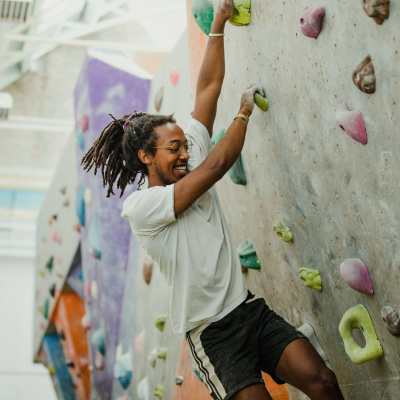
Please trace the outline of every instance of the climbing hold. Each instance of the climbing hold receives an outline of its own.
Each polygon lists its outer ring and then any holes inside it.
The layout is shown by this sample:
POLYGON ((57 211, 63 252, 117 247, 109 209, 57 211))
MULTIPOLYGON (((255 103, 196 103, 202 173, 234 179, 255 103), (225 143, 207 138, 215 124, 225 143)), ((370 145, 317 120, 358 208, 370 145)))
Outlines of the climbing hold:
POLYGON ((84 188, 82 185, 78 188, 77 192, 76 205, 76 215, 77 213, 78 220, 81 226, 85 226, 86 216, 86 210, 84 198, 84 188))
POLYGON ((49 316, 50 302, 48 298, 46 298, 43 306, 43 317, 47 320, 49 316))
POLYGON ((211 32, 211 27, 214 17, 214 12, 213 5, 212 1, 208 0, 192 0, 192 13, 198 25, 203 32, 207 35, 211 32))
POLYGON ((88 239, 90 246, 90 252, 93 257, 98 260, 102 259, 101 258, 102 253, 100 249, 101 249, 101 225, 99 216, 96 212, 93 216, 89 226, 88 233, 88 239))
POLYGON ((177 83, 178 85, 180 79, 180 75, 178 71, 172 71, 170 74, 170 81, 173 86, 177 86, 177 83))
POLYGON ((269 108, 269 103, 266 97, 265 98, 265 93, 260 93, 256 92, 254 96, 255 103, 262 111, 266 112, 269 108))
POLYGON ((366 128, 362 112, 352 111, 338 111, 336 115, 337 121, 341 129, 345 131, 345 133, 358 142, 364 145, 366 145, 368 141, 366 128))
POLYGON ((294 239, 293 233, 291 232, 290 228, 283 224, 283 223, 279 223, 273 226, 274 233, 275 232, 278 236, 279 238, 288 243, 293 243, 294 239))
POLYGON ((85 203, 86 206, 90 206, 92 203, 92 191, 88 188, 86 188, 83 195, 85 203))
POLYGON ((54 299, 56 290, 56 285, 55 283, 51 285, 49 289, 49 292, 52 298, 53 297, 54 299))
POLYGON ((156 367, 157 357, 157 350, 155 349, 153 349, 150 353, 148 357, 148 361, 151 367, 154 368, 156 367))
POLYGON ((88 313, 85 313, 81 320, 81 324, 85 331, 89 330, 91 328, 91 324, 90 317, 88 313))
POLYGON ((390 14, 390 0, 363 0, 363 6, 364 10, 369 17, 373 18, 376 23, 380 25, 387 19, 389 18, 390 14))
POLYGON ((301 326, 296 329, 300 332, 305 336, 306 336, 315 349, 319 354, 326 364, 327 362, 328 364, 328 359, 324 351, 321 346, 317 336, 313 327, 310 323, 306 322, 301 326))
POLYGON ((51 236, 51 240, 56 243, 60 245, 62 244, 62 239, 60 234, 56 231, 54 231, 51 236))
POLYGON ((359 304, 345 311, 339 325, 339 331, 344 343, 346 353, 353 363, 360 364, 381 357, 383 354, 383 350, 375 331, 372 321, 366 308, 363 305, 359 304), (363 334, 366 343, 364 347, 359 346, 352 336, 352 329, 360 329, 363 334))
POLYGON ((396 336, 400 336, 400 308, 394 309, 392 306, 388 305, 382 308, 381 313, 382 318, 384 321, 386 325, 388 330, 391 334, 396 336))
POLYGON ((234 0, 234 13, 232 17, 231 17, 229 21, 234 25, 238 26, 242 26, 249 25, 251 21, 251 0, 234 0))
POLYGON ((306 267, 302 267, 299 269, 300 277, 304 282, 307 287, 320 291, 322 291, 322 282, 321 278, 320 273, 318 270, 306 267))
POLYGON ((184 380, 183 376, 176 376, 175 380, 175 384, 179 386, 181 386, 184 382, 184 380))
POLYGON ((373 65, 371 57, 368 55, 356 68, 353 73, 352 78, 354 83, 361 91, 365 93, 370 94, 374 93, 376 89, 376 81, 374 65, 373 65))
POLYGON ((62 195, 66 195, 67 191, 67 187, 65 186, 64 186, 60 188, 60 192, 62 195))
POLYGON ((143 278, 146 284, 149 285, 151 281, 152 277, 153 269, 153 261, 150 257, 146 255, 144 258, 143 265, 143 278))
POLYGON ((162 106, 164 94, 164 88, 162 85, 158 90, 155 96, 154 101, 154 107, 157 112, 160 112, 162 106))
POLYGON ((118 355, 117 356, 114 373, 115 378, 118 380, 124 390, 128 388, 132 380, 132 362, 130 352, 118 355))
POLYGON ((100 329, 95 330, 92 335, 91 338, 91 342, 92 344, 100 354, 104 356, 106 352, 106 347, 104 330, 102 328, 98 328, 100 329))
POLYGON ((46 263, 46 266, 45 267, 48 271, 50 273, 52 272, 54 265, 54 258, 55 257, 51 256, 46 263))
POLYGON ((95 368, 98 370, 103 370, 105 367, 105 359, 103 355, 98 351, 96 351, 95 356, 95 362, 94 360, 95 368))
POLYGON ((160 348, 157 352, 157 358, 165 361, 167 358, 167 348, 160 348))
POLYGON ((302 33, 306 36, 312 38, 316 39, 319 35, 322 29, 325 12, 325 7, 310 7, 306 8, 305 12, 300 19, 300 25, 302 33))
POLYGON ((89 116, 86 114, 84 114, 81 119, 80 122, 80 128, 83 133, 87 132, 89 128, 89 116))
POLYGON ((156 397, 161 400, 162 400, 165 394, 165 390, 163 385, 159 384, 155 387, 153 394, 156 397))
POLYGON ((77 142, 80 150, 83 151, 85 150, 85 140, 83 132, 80 130, 78 130, 77 135, 77 142))
MULTIPOLYGON (((245 185, 247 184, 247 180, 242 161, 241 156, 240 154, 238 158, 235 162, 229 171, 228 174, 232 181, 236 184, 245 185)), ((213 145, 217 144, 224 136, 226 132, 223 128, 221 131, 215 132, 212 136, 211 141, 213 145)))
POLYGON ((165 315, 162 315, 157 318, 154 323, 156 328, 161 332, 163 332, 164 331, 167 318, 165 315))
POLYGON ((258 258, 254 244, 250 240, 245 240, 239 245, 237 250, 239 257, 241 266, 245 268, 260 270, 262 266, 262 261, 258 258))
POLYGON ((91 296, 93 299, 97 299, 98 295, 98 287, 96 281, 93 280, 91 283, 90 288, 90 292, 91 296))
POLYGON ((370 278, 367 266, 359 259, 353 258, 355 259, 347 259, 343 261, 340 265, 340 274, 344 281, 353 289, 371 296, 374 293, 372 280, 370 278))

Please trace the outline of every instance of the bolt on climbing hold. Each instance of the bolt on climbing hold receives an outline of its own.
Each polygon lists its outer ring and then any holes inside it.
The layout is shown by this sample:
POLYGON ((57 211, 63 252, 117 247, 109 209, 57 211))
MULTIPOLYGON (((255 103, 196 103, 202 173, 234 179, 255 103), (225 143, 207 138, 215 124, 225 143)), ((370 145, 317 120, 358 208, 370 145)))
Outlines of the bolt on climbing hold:
POLYGON ((179 386, 180 386, 184 383, 184 379, 183 376, 176 376, 175 379, 175 384, 179 386))
POLYGON ((56 284, 54 283, 50 286, 49 291, 49 292, 51 296, 52 297, 54 298, 55 297, 56 289, 56 284))
POLYGON ((390 0, 363 0, 363 8, 366 13, 369 17, 373 18, 376 23, 380 25, 387 19, 389 18, 390 14, 390 0))
POLYGON ((234 25, 238 26, 242 26, 249 25, 251 22, 251 0, 234 0, 234 13, 232 17, 231 17, 229 21, 234 25))
POLYGON ((144 258, 143 263, 143 278, 146 284, 149 285, 151 282, 153 270, 153 261, 150 257, 146 255, 144 258))
POLYGON ((266 112, 269 108, 269 103, 266 97, 265 91, 264 89, 260 89, 260 91, 255 92, 254 97, 255 104, 263 111, 266 112))
POLYGON ((306 267, 301 267, 299 270, 299 275, 300 277, 304 282, 307 287, 320 291, 322 291, 322 282, 321 278, 320 273, 318 270, 306 267))
POLYGON ((278 236, 279 238, 288 243, 293 243, 294 241, 294 237, 292 232, 289 227, 288 227, 282 223, 279 223, 273 226, 274 233, 275 232, 278 236))
POLYGON ((389 305, 385 305, 381 310, 381 316, 386 325, 387 328, 390 333, 395 336, 400 336, 400 309, 398 306, 397 309, 396 309, 389 305))
POLYGON ((164 331, 167 318, 165 315, 162 315, 157 318, 154 323, 155 327, 161 332, 163 332, 164 331))
POLYGON ((337 111, 336 117, 339 127, 349 136, 356 141, 364 145, 368 143, 367 133, 363 116, 362 112, 352 111, 337 111))
POLYGON ((369 275, 368 267, 359 259, 353 258, 344 260, 340 265, 340 274, 343 279, 349 286, 355 290, 368 295, 373 295, 374 291, 372 281, 369 275))
POLYGON ((209 0, 192 0, 192 13, 198 25, 203 32, 207 35, 210 33, 211 27, 214 17, 214 11, 212 2, 209 0))
POLYGON ((153 349, 148 356, 148 359, 149 365, 153 368, 157 367, 156 366, 157 360, 157 350, 155 349, 153 349))
POLYGON ((262 261, 258 258, 254 244, 250 240, 245 240, 239 245, 237 250, 242 268, 246 268, 251 269, 260 270, 262 266, 262 261))
POLYGON ((352 78, 355 85, 363 92, 369 94, 375 93, 376 89, 376 81, 374 65, 373 65, 371 57, 368 55, 356 68, 353 73, 352 78))
POLYGON ((345 311, 339 325, 339 331, 343 341, 346 353, 353 363, 359 364, 362 363, 379 358, 383 355, 383 350, 375 331, 371 318, 366 308, 361 303, 345 311), (359 346, 352 336, 352 329, 360 329, 363 334, 366 343, 364 347, 359 346))
POLYGON ((52 272, 54 265, 54 258, 55 257, 51 256, 46 263, 46 266, 45 267, 48 271, 50 273, 52 272))
POLYGON ((160 112, 162 106, 164 95, 164 88, 162 85, 158 90, 155 96, 154 101, 154 107, 157 112, 160 112))
POLYGON ((106 347, 104 330, 102 328, 98 328, 100 329, 95 330, 92 335, 91 338, 91 342, 96 349, 100 354, 104 356, 106 352, 106 347))
POLYGON ((167 359, 167 352, 168 354, 167 348, 160 348, 159 350, 158 348, 157 354, 157 358, 161 360, 165 360, 164 361, 167 359))
POLYGON ((308 37, 317 39, 321 31, 323 26, 323 22, 325 15, 325 7, 310 7, 305 10, 303 15, 300 19, 300 27, 303 34, 308 37))
POLYGON ((155 397, 161 400, 162 400, 165 394, 165 390, 163 385, 159 384, 154 388, 153 394, 155 397))
POLYGON ((128 388, 132 380, 133 373, 132 372, 132 364, 131 355, 129 352, 127 353, 117 355, 117 357, 114 372, 114 376, 119 382, 124 390, 128 388))

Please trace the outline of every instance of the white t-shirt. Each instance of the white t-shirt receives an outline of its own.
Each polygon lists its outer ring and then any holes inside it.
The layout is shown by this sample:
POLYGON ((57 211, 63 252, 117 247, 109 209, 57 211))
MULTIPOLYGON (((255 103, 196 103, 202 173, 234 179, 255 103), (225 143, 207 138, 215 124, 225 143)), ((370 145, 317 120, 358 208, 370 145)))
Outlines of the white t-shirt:
MULTIPOLYGON (((232 245, 226 222, 222 213, 216 191, 212 188, 195 201, 191 206, 176 218, 174 212, 174 184, 166 186, 156 186, 134 192, 128 196, 123 205, 122 216, 128 219, 132 230, 141 244, 154 261, 158 263, 171 288, 170 305, 170 316, 173 330, 177 333, 183 333, 205 322, 214 322, 222 318, 245 300, 247 294, 238 257, 232 245)), ((191 117, 185 135, 192 144, 189 162, 189 170, 193 170, 207 157, 211 143, 207 128, 198 121, 191 117)))

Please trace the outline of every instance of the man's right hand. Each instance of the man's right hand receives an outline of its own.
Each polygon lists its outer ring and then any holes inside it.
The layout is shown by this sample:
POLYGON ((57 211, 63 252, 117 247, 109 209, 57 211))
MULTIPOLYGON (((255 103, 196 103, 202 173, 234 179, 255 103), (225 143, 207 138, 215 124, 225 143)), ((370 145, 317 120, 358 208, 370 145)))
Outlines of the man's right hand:
POLYGON ((216 9, 216 16, 220 17, 223 21, 227 21, 233 16, 234 12, 234 7, 233 0, 217 0, 216 9))
POLYGON ((265 97, 265 92, 263 88, 257 85, 250 85, 242 95, 241 97, 240 108, 240 112, 245 114, 249 117, 252 113, 254 108, 255 102, 255 101, 254 97, 256 93, 258 93, 264 97, 265 97))

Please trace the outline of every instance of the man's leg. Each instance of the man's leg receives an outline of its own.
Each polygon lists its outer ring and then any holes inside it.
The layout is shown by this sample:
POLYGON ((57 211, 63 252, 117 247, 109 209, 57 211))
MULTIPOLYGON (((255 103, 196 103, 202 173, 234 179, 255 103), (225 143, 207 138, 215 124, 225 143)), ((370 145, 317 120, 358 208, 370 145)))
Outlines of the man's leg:
POLYGON ((234 396, 232 400, 272 400, 271 396, 269 394, 264 385, 260 384, 255 384, 257 385, 252 385, 245 388, 240 391, 234 396))
POLYGON ((311 400, 345 400, 342 395, 334 373, 327 367, 312 345, 306 339, 296 339, 289 344, 285 349, 278 363, 276 370, 276 375, 283 380, 299 389, 309 396, 311 400))

